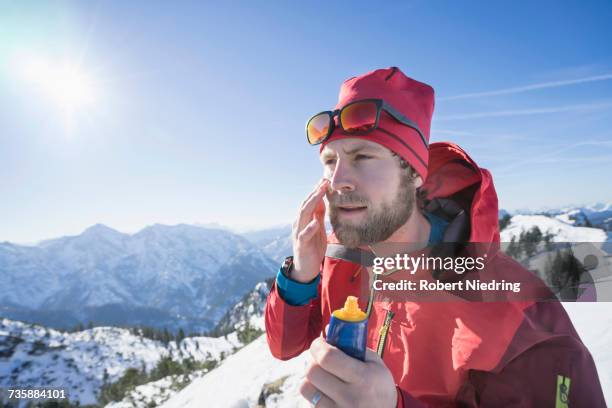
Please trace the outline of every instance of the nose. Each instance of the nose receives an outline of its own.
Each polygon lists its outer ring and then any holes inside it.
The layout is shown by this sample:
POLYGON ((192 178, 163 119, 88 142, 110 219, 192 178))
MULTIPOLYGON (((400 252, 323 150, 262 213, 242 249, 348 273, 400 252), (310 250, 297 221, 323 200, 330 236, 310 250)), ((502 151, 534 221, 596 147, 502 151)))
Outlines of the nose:
POLYGON ((345 161, 347 160, 338 159, 332 173, 329 178, 330 180, 330 188, 334 191, 342 191, 346 192, 355 190, 355 186, 354 175, 351 169, 350 164, 345 161))

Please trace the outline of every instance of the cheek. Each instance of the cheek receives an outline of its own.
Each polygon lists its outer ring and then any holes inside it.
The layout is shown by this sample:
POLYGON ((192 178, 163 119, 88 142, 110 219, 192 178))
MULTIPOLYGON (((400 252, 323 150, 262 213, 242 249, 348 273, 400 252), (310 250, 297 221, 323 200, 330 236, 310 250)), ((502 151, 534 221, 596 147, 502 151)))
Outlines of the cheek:
POLYGON ((378 172, 372 171, 370 172, 364 172, 360 175, 360 179, 358 189, 362 194, 366 195, 372 204, 376 207, 378 207, 384 203, 391 203, 396 197, 399 185, 399 176, 394 172, 378 172))
POLYGON ((382 171, 378 168, 363 168, 358 173, 359 186, 381 193, 387 190, 391 190, 395 188, 397 184, 397 175, 391 171, 382 171))

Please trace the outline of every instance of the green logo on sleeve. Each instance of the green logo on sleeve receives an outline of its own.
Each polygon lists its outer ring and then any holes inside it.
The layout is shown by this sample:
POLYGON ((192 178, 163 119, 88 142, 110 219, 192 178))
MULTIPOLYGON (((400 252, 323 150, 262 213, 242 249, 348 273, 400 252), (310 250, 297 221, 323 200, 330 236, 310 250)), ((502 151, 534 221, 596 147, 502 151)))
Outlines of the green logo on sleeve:
POLYGON ((568 408, 569 395, 571 380, 569 377, 561 376, 563 375, 558 375, 557 378, 556 399, 556 403, 555 408, 568 408))

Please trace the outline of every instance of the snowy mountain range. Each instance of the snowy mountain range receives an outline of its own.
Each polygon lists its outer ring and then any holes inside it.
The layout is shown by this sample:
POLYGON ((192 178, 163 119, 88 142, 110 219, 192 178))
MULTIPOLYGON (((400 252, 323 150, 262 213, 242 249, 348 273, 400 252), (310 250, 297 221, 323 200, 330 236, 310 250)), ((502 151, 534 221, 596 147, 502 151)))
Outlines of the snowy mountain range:
POLYGON ((292 255, 292 246, 291 233, 292 229, 290 225, 285 226, 254 231, 243 233, 242 235, 251 242, 258 247, 269 257, 274 260, 279 264, 288 256, 292 255))
POLYGON ((607 203, 598 203, 587 205, 556 207, 548 207, 537 210, 523 209, 512 211, 508 211, 501 209, 498 216, 501 218, 506 214, 511 216, 516 215, 544 215, 557 218, 567 223, 578 226, 586 226, 599 228, 609 232, 612 231, 612 202, 607 203))
POLYGON ((97 223, 79 235, 44 241, 35 246, 24 246, 0 242, 0 271, 2 278, 0 289, 0 316, 39 323, 52 327, 69 328, 79 323, 93 322, 97 325, 139 325, 168 328, 174 331, 181 327, 188 331, 202 332, 213 328, 226 311, 257 283, 274 275, 278 264, 244 237, 225 230, 186 225, 169 226, 156 224, 130 236, 97 223))
MULTIPOLYGON (((150 372, 162 358, 167 357, 175 361, 190 359, 201 362, 206 361, 218 362, 242 346, 235 332, 220 338, 198 337, 186 338, 179 342, 171 341, 167 344, 136 335, 125 329, 106 327, 100 327, 72 333, 62 332, 35 325, 4 319, 0 321, 0 387, 33 386, 46 386, 65 389, 71 403, 77 402, 82 405, 97 404, 99 392, 104 384, 116 382, 130 368, 150 372)), ((202 373, 194 373, 194 377, 202 373)))
POLYGON ((549 233, 553 235, 552 242, 605 242, 607 239, 607 232, 599 228, 580 226, 572 220, 567 219, 567 213, 555 217, 551 217, 543 215, 516 215, 512 217, 509 225, 500 232, 500 238, 501 242, 510 242, 513 238, 518 239, 521 232, 530 230, 533 227, 538 227, 542 233, 549 233))

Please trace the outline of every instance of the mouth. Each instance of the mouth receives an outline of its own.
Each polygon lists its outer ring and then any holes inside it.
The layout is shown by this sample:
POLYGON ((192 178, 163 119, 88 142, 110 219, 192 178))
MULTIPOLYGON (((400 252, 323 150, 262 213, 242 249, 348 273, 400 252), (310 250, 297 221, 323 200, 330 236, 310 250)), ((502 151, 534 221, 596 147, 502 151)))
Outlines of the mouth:
POLYGON ((367 207, 366 206, 348 205, 339 205, 341 206, 337 206, 337 209, 340 214, 347 215, 360 214, 366 211, 367 207))

